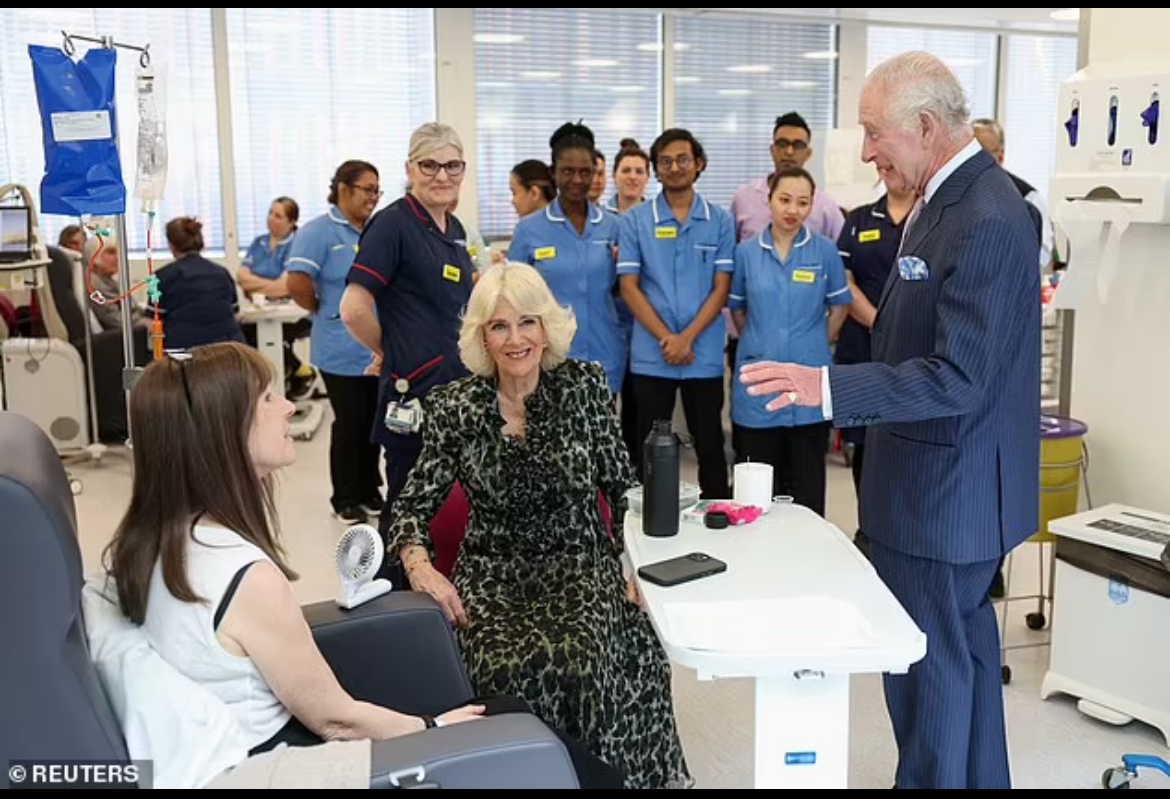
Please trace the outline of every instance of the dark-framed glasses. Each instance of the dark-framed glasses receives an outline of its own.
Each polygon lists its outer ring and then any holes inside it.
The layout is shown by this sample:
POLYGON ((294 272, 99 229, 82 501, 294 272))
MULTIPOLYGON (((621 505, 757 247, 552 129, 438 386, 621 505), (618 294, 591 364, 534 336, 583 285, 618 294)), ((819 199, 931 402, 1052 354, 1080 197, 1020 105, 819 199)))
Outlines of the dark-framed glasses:
POLYGON ((667 156, 660 156, 657 161, 657 166, 660 171, 667 171, 673 166, 677 166, 680 170, 684 170, 690 167, 694 162, 693 156, 688 155, 682 155, 676 158, 672 158, 667 156))
POLYGON ((441 162, 431 159, 422 159, 415 162, 422 174, 427 177, 435 177, 441 169, 446 172, 449 177, 457 177, 463 174, 467 165, 464 160, 456 159, 445 162, 441 162))
POLYGON ((782 138, 774 140, 773 145, 776 149, 781 150, 791 149, 797 153, 805 151, 809 146, 808 142, 801 140, 794 140, 790 141, 782 138))
POLYGON ((369 195, 376 199, 380 199, 384 193, 378 186, 368 186, 357 184, 352 184, 348 184, 353 188, 369 195))

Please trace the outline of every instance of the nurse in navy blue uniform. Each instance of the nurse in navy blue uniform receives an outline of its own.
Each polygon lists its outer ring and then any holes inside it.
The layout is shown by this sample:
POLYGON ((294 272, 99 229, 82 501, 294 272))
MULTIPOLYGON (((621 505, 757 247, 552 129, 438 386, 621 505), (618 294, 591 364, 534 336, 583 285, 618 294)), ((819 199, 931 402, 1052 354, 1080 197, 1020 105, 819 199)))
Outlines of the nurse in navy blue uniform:
POLYGON ((378 412, 373 427, 374 440, 384 447, 387 489, 379 526, 384 534, 392 517, 393 505, 421 451, 420 426, 424 400, 432 389, 468 374, 457 352, 461 315, 470 296, 475 269, 468 250, 465 229, 449 209, 456 203, 467 165, 461 140, 452 127, 428 122, 412 132, 406 169, 410 192, 375 215, 364 229, 341 305, 341 317, 352 336, 373 352, 368 371, 380 375, 378 412))
POLYGON ((675 127, 662 133, 651 147, 650 157, 663 188, 655 199, 639 205, 621 218, 618 265, 622 295, 635 319, 631 342, 631 370, 638 410, 638 441, 645 441, 655 420, 672 419, 677 395, 681 394, 688 429, 695 442, 701 497, 708 500, 730 497, 722 418, 726 325, 721 313, 728 296, 734 264, 734 226, 727 210, 712 204, 695 191, 694 184, 707 165, 702 146, 689 131, 675 127))
POLYGON ((617 282, 616 259, 619 219, 587 200, 593 175, 593 133, 583 124, 565 123, 551 136, 552 172, 557 190, 557 198, 542 210, 521 220, 515 230, 508 254, 509 259, 534 266, 548 285, 558 303, 571 309, 578 325, 568 354, 571 358, 600 363, 605 370, 609 389, 614 396, 621 392, 626 368, 626 349, 614 302, 614 289, 617 282))
MULTIPOLYGON (((839 335, 833 360, 839 365, 871 362, 871 331, 882 292, 897 256, 905 221, 915 202, 915 194, 903 190, 889 191, 885 194, 875 202, 857 207, 850 212, 838 239, 838 249, 845 265, 853 298, 848 317, 839 335)), ((841 429, 842 440, 853 445, 852 468, 855 491, 860 495, 860 480, 864 458, 865 426, 841 429)), ((858 529, 855 541, 864 547, 865 535, 858 529)))
MULTIPOLYGON (((808 172, 799 167, 786 167, 770 177, 769 199, 773 222, 760 233, 736 246, 735 268, 729 306, 738 328, 742 331, 736 355, 736 373, 748 362, 776 360, 823 367, 831 362, 830 344, 843 325, 852 299, 843 264, 833 242, 804 225, 813 207, 815 184, 808 172)), ((732 420, 735 426, 736 460, 769 463, 773 468, 773 495, 786 495, 823 517, 826 491, 825 456, 829 426, 818 408, 790 407, 776 413, 766 409, 768 397, 750 397, 742 381, 733 381, 732 420)))

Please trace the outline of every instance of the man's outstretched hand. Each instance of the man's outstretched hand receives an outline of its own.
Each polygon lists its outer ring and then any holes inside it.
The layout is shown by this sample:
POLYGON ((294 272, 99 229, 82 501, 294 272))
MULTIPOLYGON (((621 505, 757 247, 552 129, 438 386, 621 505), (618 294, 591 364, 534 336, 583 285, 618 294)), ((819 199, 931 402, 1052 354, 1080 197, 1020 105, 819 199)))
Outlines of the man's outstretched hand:
POLYGON ((751 396, 779 395, 765 406, 768 411, 775 411, 791 405, 818 407, 822 405, 821 368, 786 363, 762 361, 743 365, 738 378, 747 388, 747 393, 751 396))

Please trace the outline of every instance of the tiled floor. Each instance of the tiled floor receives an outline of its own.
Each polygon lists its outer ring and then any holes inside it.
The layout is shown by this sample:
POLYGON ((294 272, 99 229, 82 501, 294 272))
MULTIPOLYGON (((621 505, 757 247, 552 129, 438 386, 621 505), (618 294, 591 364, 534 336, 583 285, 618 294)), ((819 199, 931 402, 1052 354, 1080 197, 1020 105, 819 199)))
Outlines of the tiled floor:
MULTIPOLYGON (((1114 728, 1081 715, 1067 696, 1040 700, 1039 687, 1047 662, 1047 647, 1035 647, 1007 653, 1015 675, 1005 694, 1014 783, 1019 788, 1095 788, 1104 768, 1117 764, 1122 753, 1140 752, 1170 756, 1159 733, 1138 722, 1114 728)), ((675 675, 676 709, 687 755, 699 788, 744 788, 751 787, 753 710, 751 682, 740 680, 698 682, 691 671, 679 668, 675 675)), ((279 503, 284 524, 283 538, 294 569, 302 575, 294 590, 303 602, 330 598, 337 588, 332 559, 333 547, 343 527, 328 515, 328 421, 311 441, 298 444, 298 462, 282 475, 279 503)), ((98 567, 100 554, 129 498, 130 468, 125 452, 109 451, 100 464, 71 464, 70 473, 83 481, 83 492, 76 497, 82 550, 88 570, 98 567)), ((889 788, 892 784, 896 754, 878 676, 859 676, 852 682, 851 765, 848 785, 855 788, 889 788)), ((855 528, 856 510, 850 474, 838 456, 829 456, 828 519, 848 532, 855 528)), ((1016 558, 1014 594, 1036 592, 1036 546, 1027 544, 1016 558)), ((1009 644, 1042 641, 1047 633, 1029 631, 1022 620, 1029 607, 1013 605, 1007 628, 1009 644)), ((1170 779, 1154 773, 1133 783, 1135 788, 1170 788, 1170 779)))

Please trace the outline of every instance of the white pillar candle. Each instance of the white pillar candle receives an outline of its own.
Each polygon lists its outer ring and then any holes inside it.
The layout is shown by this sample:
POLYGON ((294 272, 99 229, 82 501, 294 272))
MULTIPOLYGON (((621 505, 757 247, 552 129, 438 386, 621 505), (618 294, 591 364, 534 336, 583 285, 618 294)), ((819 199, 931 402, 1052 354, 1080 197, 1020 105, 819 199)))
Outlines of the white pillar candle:
POLYGON ((759 507, 765 514, 771 509, 772 499, 773 467, 769 464, 757 462, 747 462, 734 465, 733 484, 734 488, 733 499, 737 504, 759 507))

